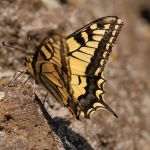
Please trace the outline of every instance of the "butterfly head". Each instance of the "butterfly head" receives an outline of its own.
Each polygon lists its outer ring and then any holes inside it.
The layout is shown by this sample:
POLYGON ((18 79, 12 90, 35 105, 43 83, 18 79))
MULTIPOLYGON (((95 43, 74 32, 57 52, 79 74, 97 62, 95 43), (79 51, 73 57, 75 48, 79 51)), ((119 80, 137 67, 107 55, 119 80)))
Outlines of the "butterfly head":
POLYGON ((25 58, 25 63, 24 61, 26 68, 27 74, 29 74, 33 79, 34 77, 34 72, 32 64, 33 60, 33 54, 28 54, 25 58))

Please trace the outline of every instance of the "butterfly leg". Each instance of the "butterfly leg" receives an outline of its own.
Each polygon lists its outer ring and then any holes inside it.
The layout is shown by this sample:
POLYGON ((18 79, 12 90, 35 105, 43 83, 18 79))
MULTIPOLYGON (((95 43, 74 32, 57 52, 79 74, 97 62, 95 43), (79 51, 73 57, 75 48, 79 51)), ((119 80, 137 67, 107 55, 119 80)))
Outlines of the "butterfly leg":
POLYGON ((30 78, 30 77, 29 75, 25 81, 24 82, 24 86, 30 78))
POLYGON ((12 85, 11 84, 20 77, 24 75, 26 72, 27 71, 19 71, 19 70, 13 75, 12 79, 8 82, 9 83, 4 86, 4 88, 3 86, 0 90, 2 90, 7 87, 11 87, 12 85), (17 74, 18 74, 18 75, 17 76, 17 74))
POLYGON ((43 105, 46 101, 48 96, 48 92, 47 92, 43 101, 43 105))

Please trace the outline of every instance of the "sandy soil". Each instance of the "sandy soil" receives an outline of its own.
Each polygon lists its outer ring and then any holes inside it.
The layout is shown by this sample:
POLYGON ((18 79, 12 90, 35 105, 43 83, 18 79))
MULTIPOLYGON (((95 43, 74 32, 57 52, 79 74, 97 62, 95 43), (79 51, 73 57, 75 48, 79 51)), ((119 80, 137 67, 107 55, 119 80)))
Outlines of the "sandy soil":
MULTIPOLYGON (((115 111, 119 117, 118 119, 114 118, 110 113, 100 110, 96 112, 90 120, 84 120, 78 121, 69 113, 67 109, 61 106, 49 95, 47 102, 43 103, 45 91, 42 87, 36 86, 34 90, 38 93, 38 97, 33 94, 33 81, 31 80, 24 84, 26 76, 21 77, 13 82, 12 86, 4 88, 0 92, 0 150, 53 150, 57 149, 82 150, 150 150, 150 121, 149 117, 150 111, 150 69, 149 65, 150 51, 150 3, 146 0, 124 0, 120 1, 106 0, 75 0, 31 0, 0 0, 0 43, 4 41, 10 45, 24 49, 28 51, 34 51, 42 39, 52 30, 56 30, 65 37, 81 27, 97 18, 109 15, 117 15, 124 19, 125 24, 113 49, 113 52, 105 69, 105 75, 108 81, 105 87, 106 93, 105 100, 115 111), (27 40, 30 34, 31 40, 27 40)), ((6 85, 16 71, 25 69, 24 64, 25 52, 0 46, 0 86, 6 85)))

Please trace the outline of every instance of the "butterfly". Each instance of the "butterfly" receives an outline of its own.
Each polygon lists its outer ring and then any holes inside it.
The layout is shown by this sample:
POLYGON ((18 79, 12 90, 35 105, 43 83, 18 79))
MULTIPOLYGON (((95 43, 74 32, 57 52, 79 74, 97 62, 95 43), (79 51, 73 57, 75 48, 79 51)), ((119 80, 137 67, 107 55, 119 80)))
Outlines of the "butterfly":
POLYGON ((123 20, 116 16, 105 16, 107 17, 100 18, 94 21, 83 27, 67 37, 66 38, 60 35, 53 32, 40 43, 36 50, 34 54, 30 54, 26 56, 25 61, 25 66, 26 64, 28 74, 35 80, 37 84, 43 85, 55 98, 59 102, 63 105, 67 107, 72 114, 76 116, 77 120, 81 117, 90 118, 91 114, 99 108, 104 109, 111 112, 115 116, 117 117, 116 113, 104 102, 103 97, 105 92, 103 88, 105 81, 103 74, 104 68, 107 61, 110 53, 118 35, 123 25, 123 20))

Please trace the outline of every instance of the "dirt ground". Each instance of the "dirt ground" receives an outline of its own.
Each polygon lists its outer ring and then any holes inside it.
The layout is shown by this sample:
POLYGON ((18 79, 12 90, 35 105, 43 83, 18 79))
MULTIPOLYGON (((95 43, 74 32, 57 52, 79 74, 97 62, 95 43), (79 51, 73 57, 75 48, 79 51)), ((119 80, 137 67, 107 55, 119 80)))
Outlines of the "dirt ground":
MULTIPOLYGON (((26 76, 21 77, 13 82, 10 87, 4 88, 0 91, 0 150, 55 150, 59 149, 74 150, 149 150, 150 148, 150 116, 150 69, 149 65, 150 55, 150 1, 146 0, 122 0, 118 1, 110 0, 50 0, 0 0, 0 42, 5 42, 12 46, 21 48, 30 51, 34 51, 42 39, 47 36, 50 31, 55 29, 65 36, 70 34, 84 25, 100 17, 114 15, 124 18, 124 26, 115 45, 111 56, 105 68, 105 74, 107 81, 105 88, 106 93, 105 100, 115 111, 119 116, 118 120, 109 113, 102 110, 97 111, 90 120, 84 120, 78 121, 69 113, 67 109, 61 106, 49 95, 47 102, 43 103, 45 92, 43 88, 38 86, 33 87, 33 81, 29 80, 25 85, 26 76), (34 96, 33 92, 34 87, 38 96, 34 96), (27 39, 30 34, 31 40, 27 39)), ((23 51, 14 49, 10 49, 1 45, 0 48, 0 87, 6 85, 13 76, 16 71, 25 69, 24 64, 24 59, 25 55, 23 51)))

